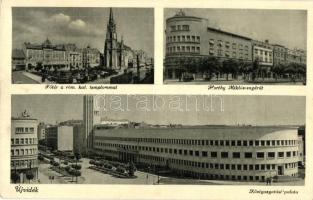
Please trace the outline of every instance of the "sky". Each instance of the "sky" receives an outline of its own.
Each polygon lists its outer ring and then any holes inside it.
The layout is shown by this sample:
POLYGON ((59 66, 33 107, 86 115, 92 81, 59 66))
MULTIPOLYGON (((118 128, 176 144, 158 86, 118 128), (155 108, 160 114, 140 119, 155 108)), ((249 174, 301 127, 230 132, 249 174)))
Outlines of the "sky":
MULTIPOLYGON (((282 45, 292 49, 297 48, 306 49, 307 31, 307 12, 303 10, 286 10, 256 9, 183 9, 183 10, 187 16, 194 16, 208 19, 209 26, 222 29, 222 30, 234 33, 262 41, 268 39, 270 43, 282 45)), ((165 9, 164 14, 164 20, 175 15, 179 9, 165 9)))
MULTIPOLYGON (((206 96, 166 95, 127 95, 107 95, 104 97, 96 97, 101 112, 102 118, 106 117, 110 119, 115 119, 120 120, 124 119, 136 122, 144 122, 152 124, 172 124, 195 125, 258 125, 262 126, 269 125, 301 125, 305 124, 305 97, 293 96, 266 96, 250 95, 244 96, 238 95, 234 96, 230 95, 206 96), (203 109, 204 104, 207 109, 203 109)), ((17 116, 26 109, 32 117, 44 122, 54 124, 57 122, 73 119, 83 119, 83 95, 12 95, 12 118, 17 116)))
MULTIPOLYGON (((70 43, 74 43, 80 48, 85 47, 89 45, 94 48, 98 48, 102 53, 103 51, 106 31, 109 18, 109 8, 71 8, 57 7, 53 8, 15 7, 12 10, 13 41, 13 48, 21 48, 24 42, 28 42, 41 44, 48 37, 53 44, 70 43)), ((153 56, 154 52, 154 10, 151 8, 113 8, 113 13, 117 28, 117 35, 119 42, 122 35, 125 44, 136 50, 140 50, 141 49, 147 52, 149 56, 153 56)))

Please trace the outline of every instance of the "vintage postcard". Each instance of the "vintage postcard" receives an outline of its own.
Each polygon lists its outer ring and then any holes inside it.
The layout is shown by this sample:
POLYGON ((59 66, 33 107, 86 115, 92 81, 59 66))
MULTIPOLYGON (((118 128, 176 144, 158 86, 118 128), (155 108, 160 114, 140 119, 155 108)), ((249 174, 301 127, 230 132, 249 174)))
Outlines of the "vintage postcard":
POLYGON ((313 110, 313 81, 312 58, 313 40, 309 36, 313 34, 313 0, 302 1, 224 0, 165 1, 91 0, 73 1, 5 0, 1 2, 0 33, 1 54, 0 65, 0 197, 6 199, 46 198, 79 199, 267 199, 313 200, 312 148, 313 110))

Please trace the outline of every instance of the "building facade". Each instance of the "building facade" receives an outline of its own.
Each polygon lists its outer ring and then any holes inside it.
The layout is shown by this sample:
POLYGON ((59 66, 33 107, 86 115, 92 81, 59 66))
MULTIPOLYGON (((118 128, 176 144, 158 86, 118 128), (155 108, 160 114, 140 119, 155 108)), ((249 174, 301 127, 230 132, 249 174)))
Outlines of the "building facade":
POLYGON ((20 49, 13 49, 12 52, 12 69, 15 70, 25 70, 25 56, 24 52, 20 49))
POLYGON ((273 45, 269 44, 269 42, 268 40, 264 41, 265 42, 253 40, 252 42, 253 50, 253 57, 252 59, 253 61, 258 60, 260 66, 269 67, 273 66, 273 45))
POLYGON ((66 54, 67 68, 68 70, 72 69, 77 69, 79 70, 83 68, 83 53, 81 49, 77 48, 78 47, 74 44, 66 44, 65 46, 66 54))
POLYGON ((184 12, 180 11, 174 16, 166 20, 166 46, 165 69, 167 78, 178 78, 180 75, 182 70, 186 70, 176 62, 177 59, 187 57, 191 57, 196 58, 205 56, 216 57, 222 61, 228 59, 239 60, 245 62, 251 62, 252 48, 251 43, 251 39, 247 37, 238 35, 208 26, 208 20, 202 18, 191 16, 186 16, 184 12))
POLYGON ((46 131, 45 133, 46 128, 46 124, 42 122, 41 121, 38 125, 37 131, 37 135, 38 141, 43 140, 47 139, 46 138, 46 131))
POLYGON ((38 123, 37 119, 31 118, 25 110, 19 117, 13 118, 12 117, 11 124, 11 174, 18 174, 19 178, 18 182, 23 183, 27 181, 27 174, 30 173, 33 175, 33 179, 38 179, 38 148, 37 129, 38 123))
POLYGON ((66 58, 66 52, 64 46, 65 45, 53 45, 48 38, 40 45, 36 44, 32 44, 28 42, 24 43, 23 47, 23 51, 25 55, 26 59, 26 70, 29 70, 36 67, 43 67, 47 69, 56 69, 54 68, 61 69, 66 68, 67 63, 66 58))
POLYGON ((290 63, 305 64, 306 66, 306 51, 299 49, 290 49, 278 44, 270 44, 268 40, 262 41, 258 41, 242 35, 224 31, 220 29, 209 26, 208 19, 191 16, 187 16, 183 11, 180 11, 172 17, 166 19, 166 26, 165 35, 166 39, 164 71, 166 79, 179 79, 182 73, 192 67, 191 65, 186 67, 185 58, 192 58, 196 60, 203 57, 213 57, 221 62, 228 59, 239 61, 239 63, 245 63, 251 66, 256 59, 263 70, 267 67, 268 71, 272 66, 282 64, 286 65, 290 63))
POLYGON ((281 45, 275 44, 273 46, 273 65, 276 66, 280 65, 284 65, 286 64, 287 48, 281 45))
POLYGON ((100 52, 99 50, 95 48, 90 48, 92 47, 88 46, 82 50, 82 64, 85 69, 88 68, 93 68, 99 66, 100 66, 100 52))
POLYGON ((121 71, 124 67, 125 69, 123 52, 124 50, 124 45, 123 38, 121 38, 121 42, 118 42, 117 36, 116 25, 113 15, 113 12, 111 7, 110 9, 109 22, 108 22, 105 42, 104 49, 105 67, 109 69, 117 70, 121 71))
POLYGON ((93 143, 93 126, 96 124, 100 123, 100 112, 97 108, 97 102, 95 101, 101 101, 101 99, 94 99, 97 97, 90 95, 85 95, 83 98, 83 118, 84 134, 82 138, 82 142, 84 145, 82 154, 88 154, 89 151, 92 151, 93 143))
POLYGON ((74 135, 73 126, 51 126, 46 129, 46 136, 47 146, 51 148, 53 149, 51 150, 64 151, 73 151, 74 143, 74 135))
POLYGON ((127 162, 131 161, 137 164, 142 164, 153 167, 154 166, 162 167, 184 176, 190 176, 195 178, 252 181, 264 181, 267 177, 282 176, 298 176, 299 148, 299 140, 296 128, 284 127, 213 127, 189 128, 185 127, 181 128, 113 128, 109 129, 101 125, 96 125, 94 129, 94 149, 97 153, 112 159, 127 162))

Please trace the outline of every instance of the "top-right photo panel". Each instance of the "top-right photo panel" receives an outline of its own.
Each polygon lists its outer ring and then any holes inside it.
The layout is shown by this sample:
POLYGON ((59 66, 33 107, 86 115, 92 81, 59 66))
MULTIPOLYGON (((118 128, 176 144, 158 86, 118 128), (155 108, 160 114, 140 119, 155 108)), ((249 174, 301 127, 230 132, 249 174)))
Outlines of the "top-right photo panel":
POLYGON ((238 85, 251 84, 274 85, 306 85, 307 59, 307 10, 281 10, 259 9, 217 9, 189 8, 187 9, 177 8, 164 9, 164 84, 209 84, 238 85))

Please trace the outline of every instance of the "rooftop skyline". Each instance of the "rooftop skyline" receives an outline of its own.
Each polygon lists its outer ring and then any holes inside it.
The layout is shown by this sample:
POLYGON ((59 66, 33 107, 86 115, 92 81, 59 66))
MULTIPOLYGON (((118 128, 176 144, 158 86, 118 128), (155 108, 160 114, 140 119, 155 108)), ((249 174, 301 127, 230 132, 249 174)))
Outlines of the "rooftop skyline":
MULTIPOLYGON (((168 95, 105 95, 105 101, 100 101, 101 116, 107 118, 120 120, 124 119, 135 122, 143 122, 151 124, 158 124, 162 125, 167 124, 198 125, 254 125, 258 126, 295 125, 305 125, 305 97, 293 96, 232 96, 228 95, 208 96, 204 100, 204 96, 168 95), (205 101, 206 111, 203 107, 205 101), (165 106, 161 106, 163 101, 165 106), (196 98, 198 103, 196 105, 196 98)), ((83 95, 12 95, 12 117, 16 117, 26 109, 32 118, 36 118, 41 122, 56 124, 54 123, 72 119, 83 120, 83 95)))
MULTIPOLYGON (((48 37, 52 44, 75 43, 80 49, 88 46, 99 49, 99 51, 103 53, 105 39, 106 35, 107 25, 109 18, 109 8, 69 8, 58 7, 52 8, 14 7, 12 10, 12 41, 13 49, 21 49, 23 42, 28 42, 40 44, 44 42, 48 37)), ((117 37, 120 42, 122 35, 125 44, 135 50, 144 50, 150 57, 154 57, 154 10, 151 8, 113 8, 113 14, 117 29, 117 37)))
MULTIPOLYGON (((202 8, 184 8, 183 10, 187 16, 193 16, 203 18, 208 20, 208 26, 247 37, 255 40, 264 41, 268 39, 271 44, 279 44, 291 49, 298 48, 306 50, 307 36, 307 12, 304 10, 287 10, 255 9, 220 9, 216 8, 212 9, 202 8)), ((171 9, 164 9, 164 20, 174 16, 179 10, 179 8, 171 9)))

